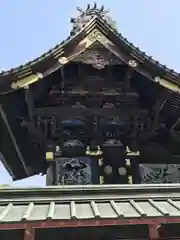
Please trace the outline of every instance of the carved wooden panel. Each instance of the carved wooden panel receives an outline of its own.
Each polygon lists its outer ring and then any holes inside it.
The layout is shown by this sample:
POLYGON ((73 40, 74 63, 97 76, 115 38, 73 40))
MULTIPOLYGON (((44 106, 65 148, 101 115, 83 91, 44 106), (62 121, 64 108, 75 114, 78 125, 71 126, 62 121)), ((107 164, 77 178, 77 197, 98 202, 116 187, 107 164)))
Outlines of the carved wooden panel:
POLYGON ((180 165, 178 164, 140 164, 140 170, 142 182, 143 183, 149 184, 154 183, 180 183, 180 165))
MULTIPOLYGON (((79 62, 87 64, 91 64, 94 68, 99 69, 99 70, 104 68, 105 66, 110 65, 122 64, 124 63, 111 52, 101 44, 98 42, 96 42, 93 44, 82 53, 76 57, 73 61, 75 62, 79 62)), ((97 37, 96 35, 95 37, 97 37)))
POLYGON ((92 184, 92 167, 91 158, 89 157, 77 157, 75 158, 60 158, 56 160, 56 164, 57 180, 58 181, 57 184, 62 185, 81 185, 92 184))

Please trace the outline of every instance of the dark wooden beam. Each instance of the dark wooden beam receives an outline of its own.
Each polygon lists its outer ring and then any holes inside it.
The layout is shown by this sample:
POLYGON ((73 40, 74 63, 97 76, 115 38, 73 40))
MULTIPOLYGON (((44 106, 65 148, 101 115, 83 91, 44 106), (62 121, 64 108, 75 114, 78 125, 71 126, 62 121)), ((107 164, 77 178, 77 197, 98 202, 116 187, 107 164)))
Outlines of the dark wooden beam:
POLYGON ((65 80, 64 69, 63 65, 60 69, 61 75, 61 84, 60 88, 62 96, 61 101, 62 104, 64 104, 64 99, 63 94, 64 96, 64 92, 65 88, 64 90, 65 80))
POLYGON ((140 146, 140 155, 138 161, 139 163, 156 164, 179 164, 180 162, 180 155, 176 155, 171 153, 167 148, 165 145, 161 144, 157 141, 158 142, 150 142, 150 141, 145 144, 141 145, 140 146))
MULTIPOLYGON (((131 66, 131 60, 129 61, 130 63, 127 67, 127 69, 125 75, 123 79, 123 84, 122 91, 123 89, 123 94, 125 94, 125 104, 127 99, 126 95, 131 89, 132 91, 131 83, 130 81, 133 76, 133 75, 135 72, 135 67, 131 66)), ((136 60, 135 63, 136 65, 136 60)))
POLYGON ((135 71, 135 69, 129 66, 130 67, 128 67, 123 80, 125 81, 123 81, 124 83, 124 90, 126 94, 126 90, 127 91, 131 89, 131 85, 130 81, 133 76, 133 75, 135 71))
POLYGON ((174 125, 171 127, 170 132, 170 137, 174 140, 180 142, 180 118, 178 118, 174 125), (175 128, 178 128, 179 125, 179 130, 175 128))
POLYGON ((95 116, 110 117, 114 117, 118 116, 124 119, 125 119, 136 114, 136 115, 147 116, 148 111, 137 108, 132 110, 133 111, 129 111, 129 109, 115 108, 107 108, 109 109, 103 108, 92 108, 88 109, 84 108, 61 107, 47 107, 46 109, 42 108, 34 109, 34 115, 37 116, 48 117, 52 116, 56 116, 61 119, 65 119, 71 117, 71 118, 76 117, 82 117, 95 116))
POLYGON ((60 69, 64 64, 60 62, 62 61, 57 60, 59 61, 56 61, 52 67, 47 69, 43 74, 43 77, 46 77, 51 74, 60 69))
POLYGON ((151 116, 148 120, 147 125, 146 123, 147 129, 140 134, 140 135, 137 140, 138 140, 139 143, 147 142, 149 140, 153 137, 156 137, 158 133, 158 131, 157 130, 161 128, 162 124, 161 126, 160 117, 161 117, 160 115, 162 111, 170 96, 170 94, 165 90, 161 90, 157 99, 157 100, 150 113, 151 115, 151 116))
POLYGON ((152 126, 152 131, 155 132, 157 127, 158 127, 158 125, 160 118, 160 114, 171 95, 170 94, 167 90, 161 89, 161 92, 160 90, 159 95, 155 104, 152 110, 153 117, 152 126))
POLYGON ((6 223, 0 224, 0 230, 22 229, 27 229, 28 231, 25 235, 29 235, 29 230, 32 235, 33 231, 32 229, 51 228, 61 228, 82 227, 93 227, 110 226, 141 225, 151 225, 151 228, 150 226, 152 233, 154 230, 155 226, 158 226, 164 223, 166 224, 169 223, 176 223, 180 224, 180 217, 153 217, 149 218, 144 217, 140 218, 132 218, 126 219, 128 218, 117 219, 111 218, 113 219, 93 219, 89 220, 85 219, 79 220, 71 220, 43 221, 34 221, 23 223, 25 222, 15 223, 6 223))
POLYGON ((32 122, 33 124, 33 116, 34 102, 34 98, 31 87, 28 85, 24 88, 25 94, 25 99, 28 109, 28 116, 29 118, 32 122))
POLYGON ((159 100, 161 101, 157 101, 155 105, 153 110, 154 112, 154 118, 152 124, 152 131, 154 132, 156 129, 159 121, 160 115, 160 113, 165 105, 167 101, 168 100, 159 100))

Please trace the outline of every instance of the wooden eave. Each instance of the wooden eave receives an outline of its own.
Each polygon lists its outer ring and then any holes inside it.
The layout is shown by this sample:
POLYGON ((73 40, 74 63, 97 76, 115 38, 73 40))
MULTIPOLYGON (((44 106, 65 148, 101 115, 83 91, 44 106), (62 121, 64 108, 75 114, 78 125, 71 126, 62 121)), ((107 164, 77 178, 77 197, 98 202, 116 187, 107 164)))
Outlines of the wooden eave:
POLYGON ((84 35, 85 34, 87 34, 94 23, 94 21, 95 17, 91 17, 93 18, 80 30, 77 34, 70 36, 68 36, 68 38, 64 40, 53 48, 52 48, 47 52, 43 54, 39 57, 35 59, 17 67, 9 70, 0 72, 0 95, 8 93, 14 90, 10 87, 10 86, 12 82, 19 80, 20 80, 33 74, 39 72, 44 72, 48 69, 52 68, 56 64, 58 59, 62 56, 63 56, 65 47, 67 47, 79 41, 84 35))
POLYGON ((166 65, 163 65, 159 62, 155 60, 150 56, 149 56, 144 52, 143 52, 131 42, 127 39, 123 37, 121 33, 114 29, 109 25, 107 23, 105 24, 103 19, 99 18, 97 18, 97 24, 101 29, 116 45, 124 54, 130 58, 134 58, 135 59, 139 62, 141 69, 144 69, 154 80, 154 77, 159 76, 169 81, 170 82, 180 85, 180 73, 175 72, 173 69, 169 69, 166 65))
POLYGON ((166 80, 167 82, 180 86, 180 74, 170 69, 156 61, 145 53, 135 46, 114 29, 106 22, 101 18, 97 16, 92 16, 91 20, 76 34, 72 36, 70 36, 65 40, 39 57, 34 60, 27 63, 16 68, 0 73, 0 84, 1 94, 8 92, 12 90, 10 86, 13 82, 21 79, 35 73, 40 72, 42 73, 48 69, 53 67, 57 62, 60 57, 65 55, 64 51, 68 46, 72 46, 77 44, 82 38, 88 35, 93 29, 97 28, 108 38, 115 44, 125 57, 127 59, 135 59, 139 64, 140 71, 143 70, 153 81, 156 76, 158 76, 166 80))

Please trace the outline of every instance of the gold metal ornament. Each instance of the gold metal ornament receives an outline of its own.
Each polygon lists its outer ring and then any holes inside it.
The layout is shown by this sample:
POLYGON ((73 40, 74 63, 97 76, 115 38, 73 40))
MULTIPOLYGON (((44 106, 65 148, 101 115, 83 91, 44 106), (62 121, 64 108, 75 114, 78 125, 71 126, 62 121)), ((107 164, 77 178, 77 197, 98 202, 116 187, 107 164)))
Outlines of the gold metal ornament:
POLYGON ((180 87, 178 85, 174 84, 169 81, 158 76, 157 75, 154 79, 155 82, 160 84, 162 86, 174 92, 180 93, 180 87))
POLYGON ((96 41, 99 40, 102 36, 102 34, 99 30, 95 29, 89 34, 88 38, 92 41, 96 41))
POLYGON ((101 167, 103 164, 103 158, 99 158, 98 161, 98 165, 101 167))
POLYGON ((53 152, 46 152, 46 160, 48 161, 52 161, 54 159, 54 155, 53 152))
POLYGON ((129 166, 127 167, 131 166, 131 162, 130 159, 125 159, 125 162, 126 166, 129 166))
POLYGON ((100 176, 99 179, 100 184, 104 184, 104 177, 102 176, 100 176))
POLYGON ((91 151, 89 146, 87 146, 86 151, 86 155, 93 156, 97 156, 102 155, 103 152, 101 151, 100 146, 97 146, 97 150, 95 151, 91 151))
POLYGON ((62 57, 58 59, 58 62, 64 65, 68 63, 68 59, 66 57, 62 57))
POLYGON ((11 88, 16 89, 23 88, 24 86, 24 88, 31 84, 36 82, 40 80, 42 77, 43 79, 43 74, 41 73, 35 73, 37 74, 33 74, 22 79, 12 83, 11 86, 11 88))
POLYGON ((128 146, 126 148, 126 155, 129 156, 139 156, 140 154, 140 152, 138 151, 134 152, 130 150, 128 146))
POLYGON ((130 175, 126 178, 128 178, 128 184, 133 184, 133 179, 131 175, 130 175))
POLYGON ((128 65, 133 68, 136 68, 138 66, 138 62, 136 60, 132 59, 128 61, 128 65))

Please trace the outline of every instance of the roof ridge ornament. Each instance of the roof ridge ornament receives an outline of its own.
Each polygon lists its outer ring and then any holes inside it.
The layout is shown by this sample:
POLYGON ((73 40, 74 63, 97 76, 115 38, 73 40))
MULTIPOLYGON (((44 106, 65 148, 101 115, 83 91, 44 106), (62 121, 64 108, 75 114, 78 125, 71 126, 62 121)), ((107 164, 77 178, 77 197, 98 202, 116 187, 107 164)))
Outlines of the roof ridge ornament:
POLYGON ((93 3, 95 4, 91 7, 91 5, 89 4, 87 4, 87 7, 84 11, 82 8, 78 7, 76 8, 81 14, 86 15, 84 14, 89 15, 95 15, 93 14, 105 15, 110 12, 108 11, 110 10, 105 10, 104 7, 104 5, 100 6, 102 7, 100 8, 97 7, 97 3, 93 3))
POLYGON ((116 29, 116 22, 111 19, 112 18, 108 16, 109 10, 106 10, 103 5, 99 8, 98 8, 96 3, 95 2, 93 6, 92 7, 89 3, 87 6, 85 10, 79 7, 76 8, 79 13, 80 11, 80 15, 79 15, 75 18, 71 18, 71 23, 73 23, 73 28, 71 32, 71 35, 74 35, 78 33, 92 18, 92 17, 97 16, 107 22, 112 28, 116 29))

